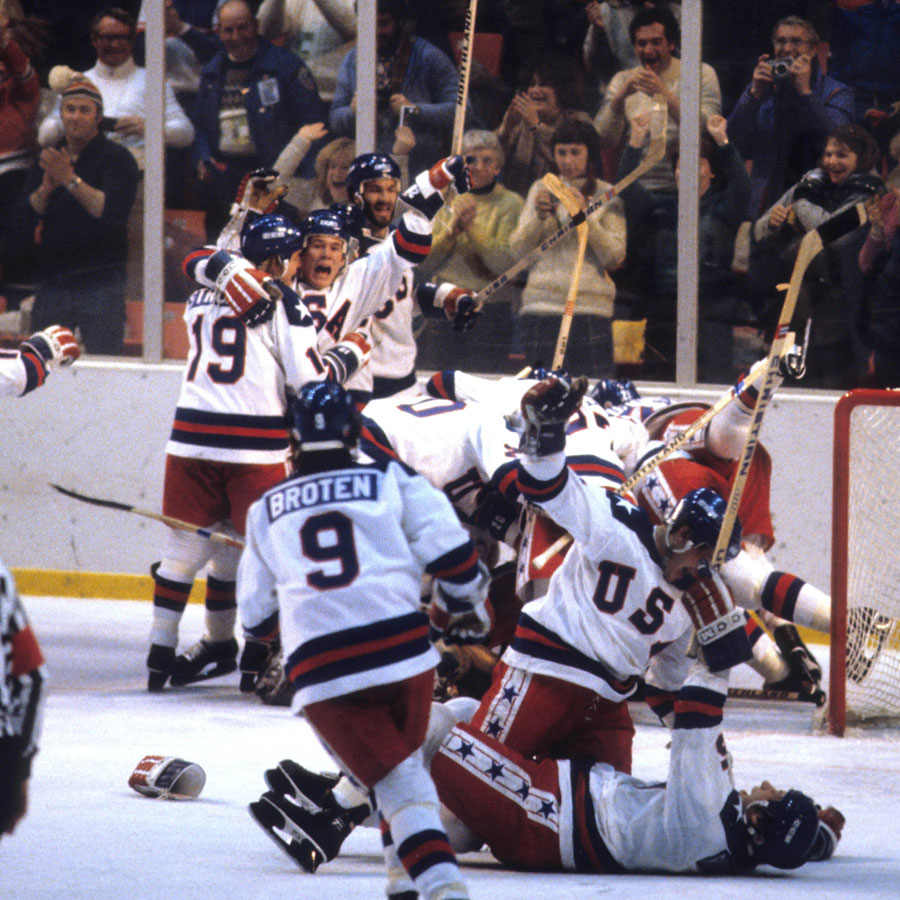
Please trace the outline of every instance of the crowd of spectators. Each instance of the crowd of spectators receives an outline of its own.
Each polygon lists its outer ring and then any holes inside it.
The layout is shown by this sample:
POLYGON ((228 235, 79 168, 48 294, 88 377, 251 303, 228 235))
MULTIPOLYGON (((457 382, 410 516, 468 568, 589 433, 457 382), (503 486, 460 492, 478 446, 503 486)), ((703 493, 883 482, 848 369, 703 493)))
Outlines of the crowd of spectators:
MULTIPOLYGON (((871 223, 828 250, 810 271, 801 308, 811 322, 805 386, 835 388, 893 384, 897 379, 897 192, 900 187, 900 2, 756 0, 739 4, 704 4, 700 108, 701 128, 698 377, 703 382, 729 383, 766 341, 801 235, 854 202, 867 201, 871 223)), ((434 246, 420 276, 478 292, 568 221, 569 214, 541 181, 554 172, 587 206, 635 167, 647 151, 650 98, 662 96, 668 111, 665 157, 618 197, 587 218, 590 230, 567 364, 591 376, 673 377, 676 343, 679 205, 680 51, 682 4, 663 0, 481 0, 462 154, 470 167, 474 191, 451 201, 435 223, 434 246), (614 320, 646 321, 640 362, 619 360, 612 336, 614 320), (487 35, 502 52, 493 60, 479 51, 487 35)), ((349 164, 363 149, 393 155, 404 181, 449 153, 457 99, 457 66, 468 3, 378 0, 376 15, 376 147, 356 148, 356 10, 353 0, 165 0, 165 206, 202 215, 205 240, 215 242, 246 172, 274 168, 287 192, 282 210, 296 214, 351 201, 345 185, 349 164)), ((44 0, 5 0, 0 6, 0 309, 30 308, 33 328, 51 320, 77 329, 87 352, 122 353, 126 301, 141 301, 147 0, 74 4, 44 0)), ((550 363, 577 247, 574 231, 491 297, 477 329, 451 339, 424 328, 419 365, 505 371, 536 362, 550 363)))

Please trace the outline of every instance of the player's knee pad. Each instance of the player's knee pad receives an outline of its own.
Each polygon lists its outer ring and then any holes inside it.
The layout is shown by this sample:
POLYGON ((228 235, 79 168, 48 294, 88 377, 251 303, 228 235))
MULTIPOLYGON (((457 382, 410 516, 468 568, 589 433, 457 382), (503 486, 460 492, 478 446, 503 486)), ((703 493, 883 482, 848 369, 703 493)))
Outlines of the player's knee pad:
POLYGON ((421 748, 401 762, 373 786, 378 808, 389 823, 401 809, 410 806, 433 806, 437 811, 438 801, 436 789, 425 768, 421 748))
POLYGON ((186 576, 184 580, 193 581, 197 574, 206 564, 210 557, 212 545, 209 540, 199 535, 179 530, 169 529, 166 540, 163 558, 160 568, 160 573, 164 575, 163 569, 173 572, 177 568, 186 576))
POLYGON ((748 609, 754 610, 760 608, 762 589, 767 577, 772 570, 771 564, 765 558, 755 558, 742 549, 735 557, 724 564, 721 574, 733 597, 735 605, 748 609))

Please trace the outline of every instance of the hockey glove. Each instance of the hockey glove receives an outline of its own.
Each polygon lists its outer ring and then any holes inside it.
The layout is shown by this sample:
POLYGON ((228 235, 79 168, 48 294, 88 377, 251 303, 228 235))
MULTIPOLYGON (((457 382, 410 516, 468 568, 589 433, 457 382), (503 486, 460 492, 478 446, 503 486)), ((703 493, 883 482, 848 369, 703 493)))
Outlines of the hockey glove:
POLYGON ((521 533, 520 524, 520 507, 506 499, 501 492, 493 488, 487 488, 482 491, 474 516, 475 526, 486 532, 495 539, 514 547, 521 533))
POLYGON ((251 211, 261 214, 268 214, 275 210, 279 201, 287 191, 287 185, 274 186, 279 176, 279 172, 273 169, 256 169, 246 174, 243 178, 236 193, 230 212, 231 217, 251 211))
POLYGON ((370 357, 371 349, 371 340, 365 332, 358 331, 346 334, 339 343, 322 354, 322 358, 329 370, 329 378, 341 384, 345 383, 353 374, 366 365, 370 357))
POLYGON ((525 391, 520 404, 521 426, 520 452, 534 456, 544 456, 563 451, 565 447, 565 431, 568 420, 579 407, 588 386, 588 379, 583 376, 573 379, 564 374, 552 374, 525 391))
POLYGON ((54 324, 46 329, 31 335, 28 339, 20 344, 19 348, 20 352, 31 352, 35 354, 46 363, 52 367, 67 367, 80 357, 80 349, 73 333, 68 328, 54 324))
POLYGON ((147 755, 138 763, 128 779, 128 785, 138 792, 148 797, 170 799, 189 799, 198 797, 205 784, 206 776, 201 766, 173 756, 147 755))
POLYGON ((429 170, 419 173, 413 183, 399 195, 403 201, 431 221, 444 204, 442 192, 452 182, 462 194, 470 189, 469 173, 461 156, 454 156, 439 161, 429 170))
POLYGON ((468 169, 462 156, 457 155, 448 157, 440 160, 429 170, 428 175, 431 185, 437 190, 442 191, 452 183, 459 195, 471 191, 471 182, 468 169))
POLYGON ((471 293, 464 289, 444 282, 438 287, 435 297, 435 305, 442 307, 446 317, 453 322, 454 330, 460 332, 465 331, 474 325, 481 314, 482 306, 471 293))
POLYGON ((206 271, 207 277, 214 279, 216 288, 224 297, 228 304, 243 322, 252 327, 270 320, 274 313, 276 302, 281 299, 282 293, 271 276, 255 267, 247 260, 220 250, 207 261, 206 271), (220 259, 223 255, 228 261, 220 259))
POLYGON ((267 670, 273 659, 280 655, 280 641, 262 641, 246 637, 239 665, 241 674, 240 683, 240 692, 245 693, 250 693, 254 691, 263 673, 267 670))
POLYGON ((487 597, 491 578, 485 565, 479 562, 477 579, 464 585, 454 585, 438 580, 434 582, 429 612, 430 628, 432 640, 442 639, 446 644, 483 643, 489 635, 492 625, 492 609, 487 597))
POLYGON ((697 639, 710 672, 717 672, 727 669, 752 658, 752 650, 745 628, 745 618, 743 610, 735 608, 730 591, 718 573, 709 572, 695 580, 683 593, 682 601, 697 631, 697 639))

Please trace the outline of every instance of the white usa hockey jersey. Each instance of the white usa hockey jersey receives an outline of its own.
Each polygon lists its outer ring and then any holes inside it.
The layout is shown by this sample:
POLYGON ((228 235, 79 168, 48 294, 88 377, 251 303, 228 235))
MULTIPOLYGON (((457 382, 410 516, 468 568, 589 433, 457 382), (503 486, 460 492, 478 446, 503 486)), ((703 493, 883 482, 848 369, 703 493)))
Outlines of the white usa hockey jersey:
POLYGON ((183 314, 191 344, 173 424, 166 450, 171 455, 237 463, 278 463, 288 458, 289 436, 287 397, 309 381, 324 379, 327 370, 317 350, 318 334, 311 316, 287 294, 276 306, 272 320, 252 328, 245 325, 212 289, 200 289, 189 297, 183 314))
POLYGON ((669 671, 656 660, 656 682, 660 688, 675 689, 683 682, 688 662, 684 657, 692 632, 690 619, 680 600, 681 592, 663 578, 663 563, 653 539, 653 527, 646 514, 631 502, 604 489, 588 486, 566 468, 563 452, 539 459, 524 457, 519 462, 518 483, 524 499, 538 505, 575 539, 560 568, 552 574, 547 594, 524 605, 514 638, 503 658, 510 665, 584 686, 615 702, 630 695, 654 658, 666 655, 669 671))
POLYGON ((444 496, 421 477, 397 461, 376 462, 361 454, 354 466, 292 477, 269 490, 250 509, 247 522, 247 542, 239 565, 236 593, 245 634, 263 639, 280 627, 286 673, 295 687, 294 709, 369 687, 407 679, 433 667, 439 658, 429 639, 428 618, 420 604, 420 584, 423 571, 450 584, 465 585, 478 578, 477 554, 444 496))

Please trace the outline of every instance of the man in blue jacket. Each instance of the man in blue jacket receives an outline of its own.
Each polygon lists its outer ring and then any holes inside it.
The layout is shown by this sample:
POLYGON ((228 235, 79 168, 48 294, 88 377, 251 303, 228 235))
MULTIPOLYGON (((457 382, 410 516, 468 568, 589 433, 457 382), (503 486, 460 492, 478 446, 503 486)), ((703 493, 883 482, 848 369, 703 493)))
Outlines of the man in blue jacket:
MULTIPOLYGON (((303 62, 293 54, 274 45, 258 34, 257 22, 247 0, 229 0, 218 9, 219 32, 224 48, 202 71, 195 112, 196 137, 193 155, 201 190, 201 203, 206 212, 207 239, 214 240, 228 218, 230 204, 245 173, 258 168, 271 168, 283 148, 301 126, 325 120, 326 110, 312 75, 303 62)), ((321 144, 315 143, 300 164, 299 173, 312 178, 315 157, 321 144)))

